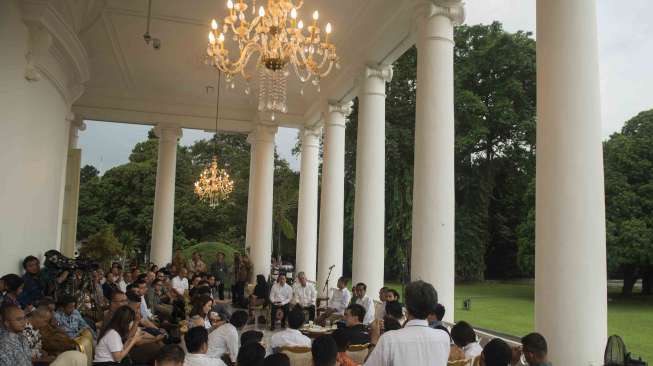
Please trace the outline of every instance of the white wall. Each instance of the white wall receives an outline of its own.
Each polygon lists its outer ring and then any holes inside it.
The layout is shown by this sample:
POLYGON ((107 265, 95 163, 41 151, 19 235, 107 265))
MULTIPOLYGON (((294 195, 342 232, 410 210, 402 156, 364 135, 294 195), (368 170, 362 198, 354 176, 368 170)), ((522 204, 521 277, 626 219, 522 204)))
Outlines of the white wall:
POLYGON ((30 82, 25 79, 26 53, 28 49, 29 34, 14 1, 0 1, 0 92, 0 274, 19 271, 21 259, 30 254, 41 255, 47 250, 59 248, 64 173, 68 143, 68 123, 65 119, 69 109, 57 89, 44 76, 40 81, 30 82))

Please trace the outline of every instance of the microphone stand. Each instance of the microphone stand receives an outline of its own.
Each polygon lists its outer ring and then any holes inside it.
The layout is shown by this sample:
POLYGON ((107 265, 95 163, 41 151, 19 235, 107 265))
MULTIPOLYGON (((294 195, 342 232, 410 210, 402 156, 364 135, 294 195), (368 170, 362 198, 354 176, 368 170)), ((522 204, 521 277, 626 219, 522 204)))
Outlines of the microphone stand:
POLYGON ((326 305, 328 309, 329 296, 328 292, 329 286, 329 282, 332 271, 335 266, 331 266, 329 269, 329 273, 328 274, 323 288, 323 292, 326 292, 326 305))

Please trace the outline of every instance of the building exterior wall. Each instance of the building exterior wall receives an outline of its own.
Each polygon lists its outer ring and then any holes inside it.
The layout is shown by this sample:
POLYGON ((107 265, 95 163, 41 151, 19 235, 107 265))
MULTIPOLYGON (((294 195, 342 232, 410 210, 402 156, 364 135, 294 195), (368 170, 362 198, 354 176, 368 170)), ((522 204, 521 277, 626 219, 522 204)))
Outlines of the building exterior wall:
POLYGON ((68 141, 68 105, 54 85, 44 78, 39 81, 29 81, 25 78, 30 38, 28 30, 22 19, 16 1, 1 1, 0 6, 0 86, 0 251, 0 274, 20 271, 20 262, 27 254, 42 255, 46 250, 59 248, 65 164, 68 141))

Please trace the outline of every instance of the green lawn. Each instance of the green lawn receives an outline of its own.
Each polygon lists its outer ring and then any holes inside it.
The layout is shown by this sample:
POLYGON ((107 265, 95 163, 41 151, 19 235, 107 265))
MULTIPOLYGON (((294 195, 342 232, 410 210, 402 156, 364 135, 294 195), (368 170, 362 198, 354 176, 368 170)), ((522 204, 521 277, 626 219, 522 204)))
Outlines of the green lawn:
MULTIPOLYGON (((508 283, 487 282, 483 283, 463 284, 456 285, 455 307, 455 319, 468 321, 475 326, 498 331, 502 333, 518 336, 522 336, 533 330, 534 292, 533 285, 529 283, 508 283), (462 303, 465 298, 472 298, 470 311, 463 310, 462 303)), ((608 307, 608 322, 609 334, 618 334, 623 338, 630 352, 650 362, 653 360, 653 299, 639 296, 628 299, 618 296, 619 288, 610 288, 610 299, 608 307)), ((390 282, 389 286, 395 288, 401 292, 401 285, 390 282)))

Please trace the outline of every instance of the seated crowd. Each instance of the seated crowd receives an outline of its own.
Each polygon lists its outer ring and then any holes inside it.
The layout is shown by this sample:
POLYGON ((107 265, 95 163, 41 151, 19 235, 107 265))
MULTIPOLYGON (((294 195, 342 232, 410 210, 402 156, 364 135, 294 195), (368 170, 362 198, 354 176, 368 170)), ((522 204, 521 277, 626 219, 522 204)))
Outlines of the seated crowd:
POLYGON ((412 282, 405 287, 405 304, 400 303, 400 295, 395 289, 381 288, 378 302, 366 294, 367 286, 358 282, 349 292, 347 278, 340 278, 325 306, 320 306, 315 285, 300 271, 293 286, 289 285, 285 273, 278 273, 268 279, 262 274, 257 275, 255 284, 249 285, 253 280, 252 267, 247 255, 235 255, 233 267, 226 265, 224 253, 218 253, 214 262, 208 266, 197 252, 186 262, 178 251, 170 264, 161 269, 152 264, 144 268, 132 266, 126 271, 116 262, 105 272, 101 268, 88 273, 78 270, 55 272, 41 266, 38 258, 30 256, 23 261, 24 275, 8 274, 0 277, 0 365, 87 365, 91 360, 94 365, 128 365, 193 366, 216 365, 260 366, 291 365, 290 349, 309 353, 314 366, 393 365, 444 365, 461 360, 469 360, 469 365, 502 366, 518 364, 523 356, 528 365, 548 366, 546 341, 540 334, 532 333, 524 337, 520 348, 512 348, 502 339, 494 338, 483 347, 471 325, 463 320, 449 328, 442 322, 445 312, 432 285, 421 281, 412 282), (302 328, 308 324, 326 327, 330 334, 316 336, 302 328), (258 323, 268 324, 271 331, 281 328, 267 336, 255 328, 258 323), (225 300, 224 291, 228 278, 232 281, 231 300, 225 300), (359 359, 350 355, 351 350, 365 351, 365 357, 359 359), (245 330, 249 323, 255 329, 245 330))

